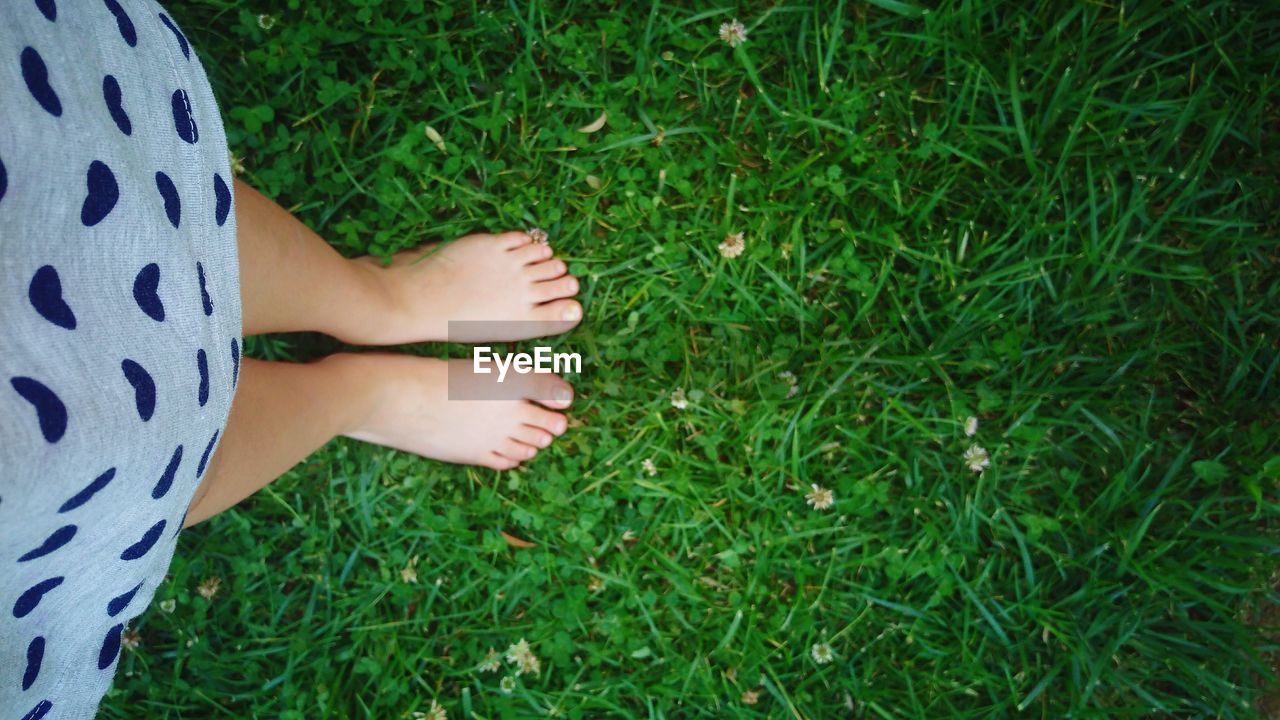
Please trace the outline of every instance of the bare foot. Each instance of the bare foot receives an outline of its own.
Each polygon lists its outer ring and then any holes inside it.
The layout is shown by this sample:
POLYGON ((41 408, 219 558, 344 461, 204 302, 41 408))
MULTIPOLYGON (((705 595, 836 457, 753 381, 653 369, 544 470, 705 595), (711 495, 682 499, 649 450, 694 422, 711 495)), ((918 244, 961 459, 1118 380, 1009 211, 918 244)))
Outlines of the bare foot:
POLYGON ((358 260, 372 268, 389 292, 392 310, 375 340, 382 345, 426 341, 514 341, 566 332, 582 321, 582 305, 572 298, 579 291, 579 282, 546 244, 534 242, 523 231, 499 234, 470 234, 450 243, 422 247, 396 254, 390 266, 383 268, 379 258, 367 257, 358 260), (451 338, 449 321, 471 321, 464 329, 456 325, 451 338))
POLYGON ((504 383, 497 385, 493 375, 472 375, 468 360, 448 361, 397 354, 363 353, 335 355, 325 360, 350 364, 361 376, 372 381, 369 413, 346 436, 447 462, 482 466, 502 470, 512 468, 530 459, 565 431, 568 422, 561 412, 572 403, 573 389, 559 377, 549 374, 508 375, 504 383), (507 400, 450 400, 451 390, 454 397, 493 396, 495 389, 507 400))

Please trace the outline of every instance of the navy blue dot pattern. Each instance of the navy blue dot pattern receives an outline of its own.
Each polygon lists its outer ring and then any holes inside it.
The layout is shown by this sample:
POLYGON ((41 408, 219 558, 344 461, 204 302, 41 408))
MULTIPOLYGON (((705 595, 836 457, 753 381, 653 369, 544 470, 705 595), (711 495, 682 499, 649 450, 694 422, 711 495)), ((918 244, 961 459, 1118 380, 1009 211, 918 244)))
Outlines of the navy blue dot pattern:
POLYGON ((131 589, 113 598, 108 602, 106 612, 109 617, 115 617, 128 607, 134 597, 142 587, 142 583, 139 583, 131 589))
POLYGON ((82 205, 81 221, 84 226, 94 226, 101 222, 111 213, 119 199, 119 188, 114 174, 106 163, 95 159, 89 165, 86 176, 87 193, 82 205))
POLYGON ((108 10, 115 18, 120 35, 125 42, 131 47, 136 47, 138 40, 135 26, 129 16, 116 0, 103 0, 104 4, 108 10))
POLYGON ((60 99, 50 83, 47 67, 38 51, 31 47, 25 47, 21 53, 21 69, 24 80, 31 95, 40 106, 50 114, 57 117, 62 115, 62 107, 60 99))
POLYGON ((108 73, 103 80, 103 97, 109 113, 119 130, 126 136, 130 136, 132 132, 132 125, 129 117, 123 106, 123 94, 117 79, 108 73))
POLYGON ((225 182, 219 174, 214 173, 214 186, 216 202, 215 211, 215 221, 218 226, 224 225, 230 210, 231 204, 231 194, 230 190, 225 182))
POLYGON ((241 360, 241 315, 232 176, 222 123, 196 50, 170 13, 151 0, 10 0, 0 23, 0 73, 11 79, 0 96, 0 204, 0 307, 5 334, 0 343, 0 679, 0 720, 93 716, 125 653, 124 632, 153 601, 174 553, 193 495, 217 470, 213 461, 230 411, 241 360))
POLYGON ((198 129, 192 111, 187 93, 183 89, 174 90, 171 100, 171 104, 175 130, 180 138, 187 143, 194 144, 198 141, 198 129))
POLYGON ((35 411, 41 433, 48 443, 57 443, 65 434, 68 422, 68 414, 65 406, 54 392, 37 380, 27 377, 15 377, 10 380, 11 386, 22 398, 30 403, 35 411))
POLYGON ((77 532, 77 527, 73 525, 66 525, 59 528, 43 542, 40 546, 33 549, 18 558, 19 564, 40 558, 53 552, 70 542, 77 532))
POLYGON ((196 474, 197 478, 202 477, 206 469, 209 460, 217 441, 219 433, 215 432, 209 441, 198 464, 196 474))
POLYGON ((49 700, 45 699, 38 702, 27 714, 23 716, 21 720, 40 720, 46 716, 53 706, 49 700))
POLYGON ((190 48, 187 40, 185 36, 165 13, 159 13, 158 16, 161 21, 174 35, 185 58, 190 59, 190 48))
POLYGON ((39 11, 44 15, 46 19, 53 23, 57 18, 57 9, 55 0, 34 0, 39 11))
POLYGON ((182 459, 183 451, 183 445, 178 445, 159 479, 153 489, 151 494, 153 499, 159 499, 164 497, 172 486, 174 480, 182 459))
POLYGON ((166 520, 160 520, 147 530, 145 534, 139 540, 128 547, 121 553, 120 559, 128 561, 132 560, 136 560, 143 557, 152 549, 162 533, 166 523, 166 520))
POLYGON ((205 406, 208 400, 209 394, 209 381, 208 362, 207 355, 203 349, 199 349, 197 353, 198 388, 197 393, 198 402, 201 407, 205 406))
POLYGON ((116 470, 114 466, 102 473, 59 507, 58 513, 67 513, 85 504, 97 493, 108 485, 115 478, 116 470))
POLYGON ((45 595, 64 583, 65 578, 60 576, 46 579, 30 587, 20 595, 15 603, 12 613, 15 618, 21 618, 31 613, 38 606, 45 595))
POLYGON ((44 652, 45 640, 44 636, 37 636, 31 640, 27 650, 27 661, 26 668, 23 675, 22 685, 23 691, 27 690, 33 685, 39 674, 44 652))
POLYGON ((133 286, 133 296, 139 308, 149 317, 158 322, 163 322, 165 318, 164 306, 158 294, 161 273, 159 265, 155 263, 149 263, 140 270, 135 278, 133 286))
POLYGON ((127 358, 121 362, 121 368, 125 378, 133 388, 136 408, 139 418, 144 422, 149 421, 154 414, 156 403, 156 385, 150 373, 137 362, 127 358))
POLYGON ((181 209, 181 204, 176 187, 168 175, 158 170, 155 174, 155 181, 157 189, 163 200, 164 210, 171 225, 176 229, 180 227, 181 209))
POLYGON ((101 647, 98 657, 98 669, 104 670, 111 666, 115 661, 118 655, 121 645, 121 638, 124 628, 124 624, 117 624, 108 630, 101 647))
POLYGON ((204 270, 202 264, 198 262, 196 264, 199 287, 200 291, 203 311, 206 316, 212 315, 213 311, 213 307, 212 300, 208 292, 204 270))
POLYGON ((76 319, 74 313, 63 297, 60 278, 55 268, 50 265, 44 265, 35 272, 29 285, 28 296, 34 309, 49 322, 69 330, 76 329, 76 319))

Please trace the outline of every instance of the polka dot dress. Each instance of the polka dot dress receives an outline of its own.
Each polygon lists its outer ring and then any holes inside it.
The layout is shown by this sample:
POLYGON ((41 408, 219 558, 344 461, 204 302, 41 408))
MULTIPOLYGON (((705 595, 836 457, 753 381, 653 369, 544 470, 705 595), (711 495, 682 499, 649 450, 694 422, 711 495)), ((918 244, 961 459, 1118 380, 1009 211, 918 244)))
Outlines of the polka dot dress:
POLYGON ((149 0, 7 0, 0 11, 0 719, 92 718, 115 673, 127 624, 147 607, 168 568, 186 511, 227 420, 239 369, 241 318, 231 176, 224 133, 211 90, 189 40, 164 9, 149 0))

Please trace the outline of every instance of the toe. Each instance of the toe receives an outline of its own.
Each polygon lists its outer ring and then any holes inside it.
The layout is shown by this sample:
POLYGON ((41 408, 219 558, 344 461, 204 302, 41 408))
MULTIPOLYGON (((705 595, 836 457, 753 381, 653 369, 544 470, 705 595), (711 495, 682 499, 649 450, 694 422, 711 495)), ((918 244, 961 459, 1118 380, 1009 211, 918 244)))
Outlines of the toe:
POLYGON ((536 448, 545 448, 549 446, 554 438, 552 434, 542 428, 531 425, 521 425, 512 432, 512 439, 536 448))
POLYGON ((525 271, 526 275, 535 282, 551 280, 564 276, 567 271, 567 266, 561 259, 551 259, 526 266, 525 271))
POLYGON ((540 263, 552 257, 553 251, 550 246, 543 244, 530 242, 516 247, 508 252, 522 265, 527 265, 535 263, 540 263))
POLYGON ((537 453, 537 448, 514 439, 508 438, 499 443, 499 447, 494 451, 499 455, 519 463, 533 458, 537 453))
POLYGON ((529 403, 526 408, 524 422, 544 431, 553 436, 561 436, 567 428, 567 420, 564 415, 529 403))
POLYGON ((566 409, 573 403, 574 393, 572 386, 554 374, 544 374, 537 376, 538 384, 533 390, 529 399, 547 407, 557 409, 566 409))
POLYGON ((534 288, 536 302, 546 302, 576 295, 579 289, 579 280, 573 276, 565 276, 556 279, 535 283, 534 288))
POLYGON ((583 309, 581 304, 575 300, 569 299, 562 299, 540 305, 534 308, 534 320, 561 324, 558 332, 548 334, 558 334, 567 331, 575 326, 583 319, 583 309))
POLYGON ((486 467, 497 470, 508 470, 518 466, 520 462, 495 453, 491 453, 481 464, 486 467))
POLYGON ((511 231, 492 236, 497 243, 506 250, 513 250, 530 243, 532 241, 526 233, 517 231, 511 231))

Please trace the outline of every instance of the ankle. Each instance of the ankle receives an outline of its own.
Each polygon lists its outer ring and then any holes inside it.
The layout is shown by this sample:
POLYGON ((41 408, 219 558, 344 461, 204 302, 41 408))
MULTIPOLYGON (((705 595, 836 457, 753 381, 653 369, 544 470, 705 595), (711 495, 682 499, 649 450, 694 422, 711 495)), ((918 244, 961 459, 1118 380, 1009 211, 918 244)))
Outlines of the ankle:
POLYGON ((352 285, 358 290, 352 297, 341 300, 350 308, 334 314, 334 326, 323 330, 337 339, 352 344, 381 344, 392 328, 401 311, 401 304, 395 296, 385 269, 375 262, 362 258, 347 261, 352 279, 352 285))
POLYGON ((310 363, 318 370, 326 374, 324 382, 338 397, 340 410, 336 415, 331 429, 333 437, 354 435, 367 426, 380 404, 385 384, 381 380, 381 374, 373 367, 374 359, 367 354, 355 353, 337 353, 310 363))

